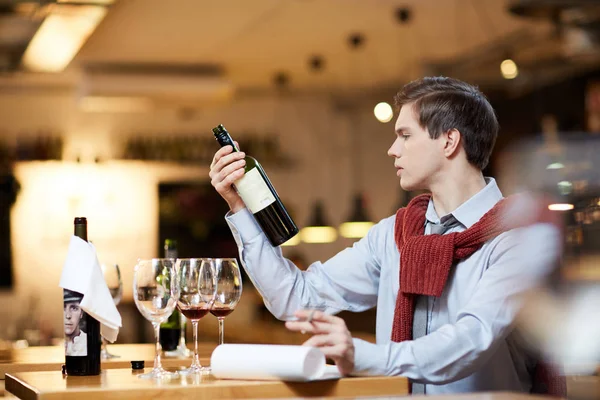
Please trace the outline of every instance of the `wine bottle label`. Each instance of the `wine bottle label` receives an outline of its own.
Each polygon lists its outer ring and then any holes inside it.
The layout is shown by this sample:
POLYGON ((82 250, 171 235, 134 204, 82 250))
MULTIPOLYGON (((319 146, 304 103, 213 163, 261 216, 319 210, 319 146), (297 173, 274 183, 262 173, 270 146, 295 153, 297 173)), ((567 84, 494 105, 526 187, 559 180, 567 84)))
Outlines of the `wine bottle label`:
POLYGON ((65 345, 65 352, 66 356, 87 356, 87 335, 85 331, 85 317, 86 313, 80 308, 80 303, 83 298, 83 294, 68 290, 64 290, 63 294, 64 310, 64 323, 65 345))
POLYGON ((254 214, 260 211, 276 201, 274 196, 256 167, 245 173, 245 175, 235 183, 236 188, 241 197, 249 210, 254 214))

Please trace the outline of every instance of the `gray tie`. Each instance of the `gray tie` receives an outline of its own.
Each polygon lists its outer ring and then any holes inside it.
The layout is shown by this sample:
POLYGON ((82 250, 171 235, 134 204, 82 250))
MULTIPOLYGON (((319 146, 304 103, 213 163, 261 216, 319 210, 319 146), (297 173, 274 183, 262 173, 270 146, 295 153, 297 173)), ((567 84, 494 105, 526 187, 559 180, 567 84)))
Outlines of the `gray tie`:
MULTIPOLYGON (((428 307, 428 296, 418 295, 415 300, 415 309, 413 319, 413 327, 412 332, 413 336, 413 340, 421 337, 427 335, 428 307)), ((456 221, 452 216, 445 223, 439 224, 430 224, 430 234, 442 234, 454 225, 456 221)), ((421 383, 412 382, 412 395, 425 394, 425 385, 421 383)))

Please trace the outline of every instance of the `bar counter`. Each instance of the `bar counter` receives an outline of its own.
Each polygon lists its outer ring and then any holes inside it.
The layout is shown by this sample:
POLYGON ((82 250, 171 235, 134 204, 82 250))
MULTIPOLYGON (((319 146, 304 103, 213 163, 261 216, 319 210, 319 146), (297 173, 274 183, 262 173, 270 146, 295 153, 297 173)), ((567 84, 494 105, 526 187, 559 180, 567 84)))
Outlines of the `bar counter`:
MULTIPOLYGON (((54 371, 61 372, 61 366, 65 363, 64 346, 39 346, 13 350, 0 358, 0 380, 4 380, 7 373, 40 371, 54 371)), ((147 367, 152 367, 155 353, 155 344, 108 344, 108 351, 121 357, 101 361, 101 369, 131 368, 130 362, 134 360, 144 360, 147 367)), ((174 358, 161 356, 162 363, 165 368, 176 368, 190 366, 192 358, 174 358)), ((213 343, 199 343, 199 355, 201 363, 208 363, 211 355, 217 344, 213 343)))
MULTIPOLYGON (((408 394, 408 380, 403 377, 357 377, 323 381, 297 383, 297 382, 227 380, 214 379, 210 376, 181 377, 170 380, 160 381, 141 379, 129 369, 106 369, 98 376, 75 377, 75 376, 63 377, 60 371, 23 372, 6 375, 6 390, 16 397, 27 400, 52 400, 59 399, 70 400, 133 399, 152 398, 169 399, 248 398, 342 397, 387 396, 400 396, 408 394)), ((146 368, 144 372, 149 372, 152 368, 146 368)))

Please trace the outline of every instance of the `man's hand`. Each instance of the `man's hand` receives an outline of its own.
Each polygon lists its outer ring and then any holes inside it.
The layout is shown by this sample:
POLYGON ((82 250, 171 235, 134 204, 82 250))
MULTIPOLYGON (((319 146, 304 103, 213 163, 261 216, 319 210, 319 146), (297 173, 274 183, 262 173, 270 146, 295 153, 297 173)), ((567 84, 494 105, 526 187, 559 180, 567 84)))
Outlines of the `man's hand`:
POLYGON ((294 313, 300 321, 289 321, 285 324, 287 328, 293 331, 299 331, 303 333, 311 333, 314 335, 302 345, 306 346, 318 347, 326 356, 334 361, 342 375, 349 375, 354 369, 354 347, 351 335, 347 328, 344 320, 338 317, 326 314, 320 311, 310 310, 300 310, 294 313))
MULTIPOLYGON (((233 152, 232 146, 225 146, 218 150, 214 156, 210 168, 209 176, 211 179, 211 184, 229 205, 231 211, 235 213, 245 207, 244 202, 231 185, 244 175, 245 159, 244 161, 245 153, 241 152, 233 152)), ((234 143, 238 146, 237 142, 234 143)))

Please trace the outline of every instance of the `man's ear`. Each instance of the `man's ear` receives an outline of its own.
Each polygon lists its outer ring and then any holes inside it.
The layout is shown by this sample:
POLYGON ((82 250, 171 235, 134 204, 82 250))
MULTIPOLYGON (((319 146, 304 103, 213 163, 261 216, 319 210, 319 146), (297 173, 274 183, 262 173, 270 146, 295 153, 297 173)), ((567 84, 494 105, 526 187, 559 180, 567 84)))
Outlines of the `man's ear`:
POLYGON ((448 158, 453 157, 458 151, 461 140, 462 139, 461 134, 457 129, 452 129, 443 134, 445 139, 444 148, 444 155, 448 158))

